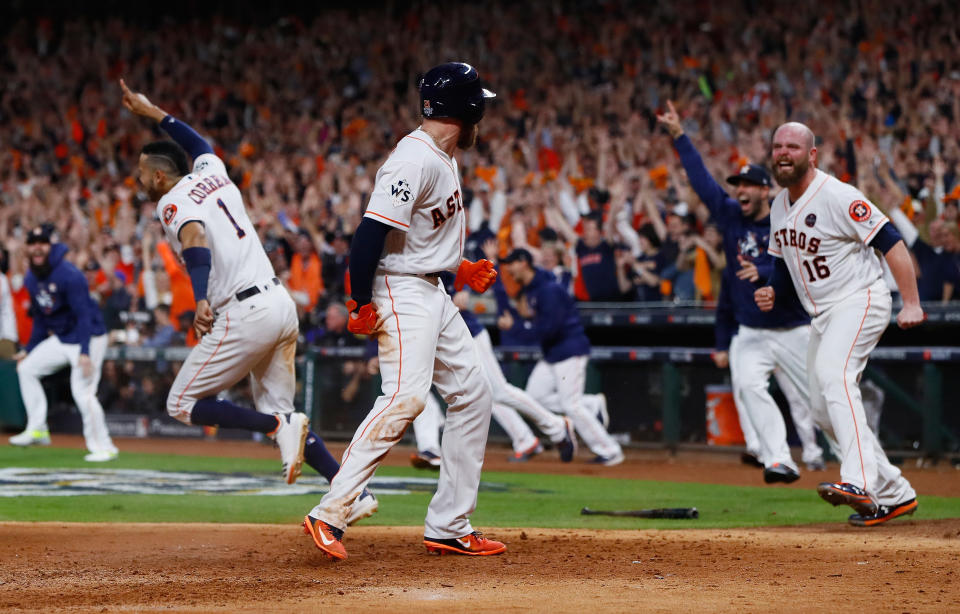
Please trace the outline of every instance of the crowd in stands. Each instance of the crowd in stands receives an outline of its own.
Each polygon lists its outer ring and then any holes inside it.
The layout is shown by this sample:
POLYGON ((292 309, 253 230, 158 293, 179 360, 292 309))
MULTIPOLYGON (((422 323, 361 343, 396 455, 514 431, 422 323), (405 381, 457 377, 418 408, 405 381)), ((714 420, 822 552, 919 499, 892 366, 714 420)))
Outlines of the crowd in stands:
POLYGON ((14 19, 0 27, 0 238, 17 303, 21 338, 29 333, 23 285, 25 232, 40 222, 52 222, 100 301, 114 342, 155 347, 193 343, 190 281, 160 232, 154 209, 132 177, 140 147, 161 134, 122 110, 117 82, 120 77, 208 137, 242 191, 265 248, 300 308, 306 341, 336 344, 338 313, 327 308, 344 300, 349 247, 379 165, 398 139, 418 125, 417 72, 442 60, 471 61, 498 96, 482 122, 480 146, 459 156, 469 214, 470 248, 501 255, 524 246, 582 301, 715 301, 724 260, 719 234, 689 185, 667 134, 655 121, 669 99, 676 102, 688 134, 719 181, 748 162, 768 165, 771 130, 788 118, 806 122, 818 135, 819 167, 858 186, 892 216, 916 255, 922 300, 939 302, 953 299, 960 276, 958 210, 960 186, 960 33, 952 4, 929 0, 894 4, 871 0, 832 3, 684 2, 638 5, 624 1, 497 2, 445 6, 425 2, 380 4, 258 23, 254 18, 169 18, 140 25, 123 19, 14 19))

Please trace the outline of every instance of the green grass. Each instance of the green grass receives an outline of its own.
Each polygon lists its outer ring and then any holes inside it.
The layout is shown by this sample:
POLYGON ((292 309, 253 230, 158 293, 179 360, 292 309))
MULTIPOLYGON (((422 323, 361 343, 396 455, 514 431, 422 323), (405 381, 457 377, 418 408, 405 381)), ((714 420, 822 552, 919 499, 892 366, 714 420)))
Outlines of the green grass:
MULTIPOLYGON (((844 522, 850 510, 825 505, 812 490, 780 487, 750 487, 521 473, 484 472, 483 482, 507 485, 507 492, 481 491, 473 523, 478 527, 514 527, 630 529, 749 527, 844 522), (698 520, 666 520, 581 516, 578 511, 585 506, 597 509, 631 509, 661 507, 697 507, 701 513, 698 520)), ((298 523, 319 498, 315 495, 280 496, 130 495, 0 498, 0 520, 47 521, 298 523)), ((105 466, 113 468, 254 473, 277 475, 276 460, 200 457, 127 453, 105 466)), ((81 450, 0 447, 0 467, 89 468, 81 450)), ((420 526, 431 494, 417 493, 406 495, 380 495, 380 511, 363 524, 420 526)), ((960 498, 923 496, 916 519, 960 517, 960 498)), ((386 467, 379 470, 378 476, 422 477, 426 474, 410 468, 386 467)))

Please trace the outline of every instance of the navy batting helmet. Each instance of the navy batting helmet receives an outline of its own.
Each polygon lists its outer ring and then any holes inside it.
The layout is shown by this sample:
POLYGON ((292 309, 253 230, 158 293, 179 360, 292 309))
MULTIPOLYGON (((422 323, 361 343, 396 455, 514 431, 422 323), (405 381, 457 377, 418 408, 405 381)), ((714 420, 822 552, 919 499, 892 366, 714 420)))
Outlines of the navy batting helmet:
POLYGON ((456 118, 468 124, 478 123, 484 114, 485 99, 496 97, 495 93, 482 87, 477 70, 468 64, 459 62, 451 62, 432 67, 421 79, 419 85, 422 115, 426 118, 456 118))

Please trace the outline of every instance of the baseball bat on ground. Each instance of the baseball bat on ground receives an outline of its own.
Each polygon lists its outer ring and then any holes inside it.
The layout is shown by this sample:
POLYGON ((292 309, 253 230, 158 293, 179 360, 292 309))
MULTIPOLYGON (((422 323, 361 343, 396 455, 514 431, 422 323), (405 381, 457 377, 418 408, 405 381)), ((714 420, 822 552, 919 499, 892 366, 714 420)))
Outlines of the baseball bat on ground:
POLYGON ((682 519, 694 519, 699 518, 699 511, 695 508, 664 508, 629 510, 594 510, 584 506, 581 511, 581 515, 598 515, 628 517, 651 518, 682 519))

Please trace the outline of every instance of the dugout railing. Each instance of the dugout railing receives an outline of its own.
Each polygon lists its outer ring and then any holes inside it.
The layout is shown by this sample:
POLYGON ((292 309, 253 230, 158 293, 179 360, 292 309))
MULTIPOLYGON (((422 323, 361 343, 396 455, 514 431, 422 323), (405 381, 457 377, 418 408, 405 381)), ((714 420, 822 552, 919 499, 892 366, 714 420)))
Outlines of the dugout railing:
MULTIPOLYGON (((601 346, 592 348, 587 390, 607 394, 612 431, 626 443, 657 444, 673 451, 686 444, 705 444, 707 386, 727 382, 726 371, 715 368, 710 348, 601 346)), ((904 454, 932 457, 960 456, 960 432, 956 412, 945 413, 944 406, 956 407, 960 376, 960 347, 883 347, 875 349, 865 375, 886 392, 880 435, 886 445, 904 454)), ((304 404, 321 434, 336 437, 353 436, 342 426, 359 423, 379 391, 379 378, 372 376, 363 385, 363 394, 347 402, 335 396, 341 389, 336 371, 349 361, 363 362, 364 349, 360 347, 311 348, 305 355, 302 376, 304 404)), ((540 351, 526 347, 499 347, 494 349, 510 381, 522 387, 533 364, 540 358, 540 351)))
MULTIPOLYGON (((626 443, 676 448, 703 444, 706 440, 705 408, 707 386, 729 382, 727 372, 716 368, 711 361, 714 311, 702 305, 580 303, 580 312, 594 346, 587 386, 589 392, 606 392, 612 420, 611 429, 626 443)), ((923 306, 929 317, 924 327, 904 332, 890 325, 864 374, 886 394, 880 435, 886 446, 909 454, 960 457, 960 348, 946 344, 960 340, 960 304, 923 306)), ((349 438, 379 392, 379 377, 355 375, 363 366, 363 348, 305 347, 298 358, 297 407, 307 410, 321 434, 334 438, 349 438), (350 390, 350 399, 344 399, 343 390, 350 390)), ((108 415, 121 413, 146 416, 158 426, 147 430, 180 433, 176 424, 163 423, 165 394, 178 362, 190 351, 186 348, 153 349, 134 346, 109 347, 100 396, 108 415)), ((10 431, 22 428, 24 416, 13 362, 0 360, 0 428, 10 431)), ((539 354, 533 348, 496 348, 509 380, 522 387, 539 354)), ((63 372, 44 381, 52 416, 72 411, 67 375, 63 372)), ((492 313, 479 316, 496 340, 498 335, 492 313)), ((231 394, 240 401, 247 400, 242 386, 231 394)), ((80 424, 75 415, 71 425, 80 424)))

